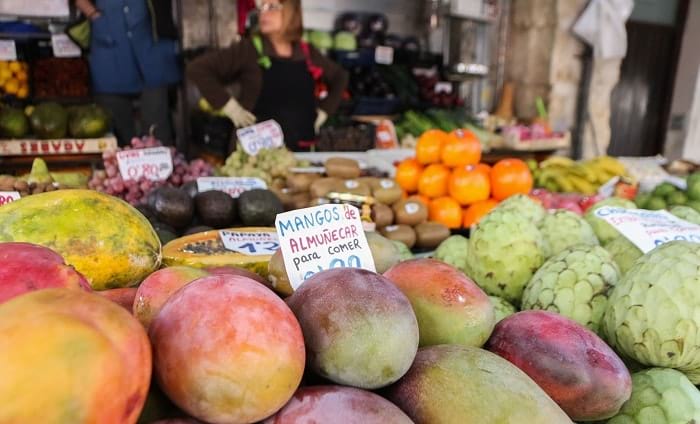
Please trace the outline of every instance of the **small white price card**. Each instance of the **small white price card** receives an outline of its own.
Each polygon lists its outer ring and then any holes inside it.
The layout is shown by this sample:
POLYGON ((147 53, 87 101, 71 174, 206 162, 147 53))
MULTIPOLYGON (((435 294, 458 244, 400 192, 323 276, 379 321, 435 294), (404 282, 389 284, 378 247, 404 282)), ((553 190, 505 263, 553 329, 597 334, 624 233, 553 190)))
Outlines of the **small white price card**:
POLYGON ((60 58, 73 58, 81 56, 81 51, 78 45, 77 45, 65 34, 53 34, 51 37, 51 41, 53 53, 55 57, 60 58))
POLYGON ((614 207, 603 207, 595 211, 595 215, 610 224, 635 245, 645 254, 661 244, 679 240, 700 243, 700 226, 694 224, 681 219, 665 211, 651 211, 640 209, 629 209, 614 207))
POLYGON ((351 205, 341 204, 328 204, 309 208, 292 211, 277 215, 276 227, 290 283, 295 290, 306 280, 318 272, 335 268, 360 268, 372 271, 376 271, 371 251, 364 232, 359 209, 351 205))
POLYGON ((261 256, 272 255, 279 249, 279 241, 276 232, 264 232, 258 233, 240 232, 225 230, 221 230, 219 234, 225 248, 228 250, 251 256, 261 256))
POLYGON ((0 60, 11 61, 17 60, 16 44, 14 40, 0 40, 0 60))
POLYGON ((144 178, 153 181, 163 181, 170 177, 173 171, 172 155, 168 147, 158 147, 157 148, 137 149, 121 151, 117 153, 117 157, 119 170, 124 180, 137 180, 144 178))
POLYGON ((243 192, 255 189, 267 189, 267 184, 261 178, 237 177, 202 177, 197 179, 198 192, 213 191, 222 191, 237 199, 243 192))
POLYGON ((19 193, 15 191, 10 191, 8 192, 4 191, 0 191, 0 206, 11 203, 14 201, 19 200, 21 197, 19 193))
POLYGON ((284 146, 284 135, 281 127, 275 120, 269 120, 254 125, 237 130, 237 137, 244 151, 251 156, 255 156, 263 149, 270 149, 279 148, 284 146))
POLYGON ((394 58, 394 50, 392 47, 382 46, 378 46, 375 50, 375 62, 378 64, 389 65, 393 64, 394 58))

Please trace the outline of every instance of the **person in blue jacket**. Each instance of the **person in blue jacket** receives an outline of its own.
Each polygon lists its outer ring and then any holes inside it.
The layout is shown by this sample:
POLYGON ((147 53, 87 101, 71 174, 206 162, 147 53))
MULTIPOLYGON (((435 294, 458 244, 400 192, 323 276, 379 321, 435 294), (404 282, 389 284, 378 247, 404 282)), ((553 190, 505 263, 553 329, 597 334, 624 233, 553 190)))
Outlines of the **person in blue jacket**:
POLYGON ((146 134, 151 127, 155 126, 155 136, 165 144, 172 144, 173 137, 168 98, 168 88, 181 80, 182 74, 178 52, 177 33, 172 17, 171 0, 76 0, 76 7, 91 20, 91 34, 89 58, 93 91, 97 103, 111 113, 114 128, 120 145, 127 144, 137 133, 134 115, 134 100, 138 99, 140 104, 141 132, 146 134))

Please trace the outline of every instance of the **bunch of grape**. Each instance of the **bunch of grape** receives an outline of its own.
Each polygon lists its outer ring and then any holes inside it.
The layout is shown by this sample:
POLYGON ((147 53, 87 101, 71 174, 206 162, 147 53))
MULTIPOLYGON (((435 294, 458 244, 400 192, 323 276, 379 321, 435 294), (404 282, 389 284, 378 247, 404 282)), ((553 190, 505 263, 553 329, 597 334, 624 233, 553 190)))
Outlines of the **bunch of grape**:
POLYGON ((266 182, 269 186, 277 179, 285 179, 290 172, 289 169, 298 165, 297 160, 292 152, 284 148, 272 149, 261 149, 257 156, 251 156, 246 153, 239 147, 226 161, 225 165, 221 167, 219 171, 222 175, 232 177, 255 177, 260 178, 266 182))
MULTIPOLYGON (((119 171, 117 157, 117 151, 113 150, 104 152, 102 156, 105 169, 95 171, 88 185, 92 189, 100 191, 123 199, 133 205, 138 205, 148 196, 151 191, 159 187, 167 185, 178 187, 188 182, 195 181, 200 177, 213 176, 213 167, 202 159, 197 159, 188 163, 185 157, 174 148, 170 147, 173 165, 173 172, 167 180, 161 181, 153 181, 143 178, 136 180, 124 180, 119 171)), ((123 150, 154 148, 163 146, 160 142, 152 136, 143 136, 145 137, 132 139, 130 145, 123 150)))

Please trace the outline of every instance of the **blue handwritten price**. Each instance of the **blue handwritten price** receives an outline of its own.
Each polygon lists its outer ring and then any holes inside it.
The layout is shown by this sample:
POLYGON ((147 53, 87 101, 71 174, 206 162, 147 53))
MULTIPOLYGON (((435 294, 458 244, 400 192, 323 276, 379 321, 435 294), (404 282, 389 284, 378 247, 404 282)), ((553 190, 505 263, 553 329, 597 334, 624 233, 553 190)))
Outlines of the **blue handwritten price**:
POLYGON ((309 271, 304 274, 304 280, 308 279, 318 272, 320 272, 328 269, 343 268, 362 268, 362 262, 359 256, 355 255, 352 255, 346 259, 336 258, 332 260, 325 268, 319 265, 316 266, 319 271, 309 271))
POLYGON ((280 247, 279 242, 277 238, 277 234, 272 232, 256 233, 251 233, 231 231, 221 230, 220 237, 226 249, 232 251, 246 255, 253 256, 268 256, 274 254, 280 247))

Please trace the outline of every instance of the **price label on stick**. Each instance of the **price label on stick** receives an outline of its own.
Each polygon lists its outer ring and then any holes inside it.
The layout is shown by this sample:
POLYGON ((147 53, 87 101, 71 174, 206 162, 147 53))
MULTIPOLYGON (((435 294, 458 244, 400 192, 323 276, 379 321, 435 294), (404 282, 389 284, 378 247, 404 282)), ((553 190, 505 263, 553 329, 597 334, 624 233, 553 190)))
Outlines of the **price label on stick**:
POLYGON ((14 40, 0 40, 0 60, 11 61, 17 60, 17 56, 16 45, 14 40))
POLYGON ((281 126, 275 120, 268 120, 248 127, 237 130, 237 137, 244 151, 251 156, 255 156, 263 149, 270 149, 279 148, 284 146, 284 137, 281 126))
POLYGON ((276 227, 290 283, 295 290, 306 280, 318 272, 335 268, 360 268, 372 271, 376 271, 371 251, 364 232, 359 209, 353 206, 344 204, 328 204, 289 212, 277 215, 276 227))
POLYGON ((163 181, 169 178, 173 171, 172 157, 169 148, 165 147, 156 147, 158 148, 137 149, 122 151, 117 153, 117 158, 119 170, 122 177, 125 181, 145 178, 152 181, 163 181))
POLYGON ((607 222, 640 249, 643 253, 647 253, 659 245, 678 240, 700 243, 700 226, 683 220, 665 211, 651 211, 640 209, 628 209, 616 207, 603 207, 595 211, 595 216, 607 222))
POLYGON ((4 191, 0 191, 0 206, 11 203, 14 201, 19 200, 21 197, 19 193, 19 192, 14 191, 8 192, 4 191))
POLYGON ((73 42, 66 34, 53 34, 51 37, 51 41, 53 53, 55 57, 60 58, 73 58, 81 56, 81 52, 80 47, 73 42))
POLYGON ((218 233, 226 249, 232 251, 251 256, 264 256, 273 254, 279 249, 279 243, 277 234, 273 232, 253 233, 223 230, 218 233))
POLYGON ((213 191, 222 191, 237 199, 243 192, 255 189, 267 189, 267 184, 261 178, 235 177, 202 177, 197 179, 198 192, 213 191))

